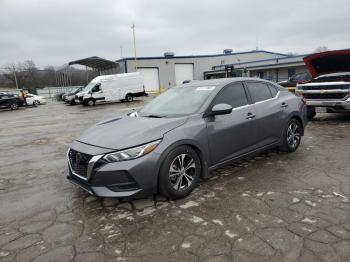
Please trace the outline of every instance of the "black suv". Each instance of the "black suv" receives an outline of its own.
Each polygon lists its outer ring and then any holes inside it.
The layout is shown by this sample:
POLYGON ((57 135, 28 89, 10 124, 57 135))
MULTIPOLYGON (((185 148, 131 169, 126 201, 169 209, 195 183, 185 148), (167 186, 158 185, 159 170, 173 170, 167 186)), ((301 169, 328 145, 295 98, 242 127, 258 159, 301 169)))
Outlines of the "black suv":
POLYGON ((9 108, 13 110, 17 109, 22 106, 24 102, 23 101, 19 96, 12 94, 8 94, 0 93, 0 108, 9 108))

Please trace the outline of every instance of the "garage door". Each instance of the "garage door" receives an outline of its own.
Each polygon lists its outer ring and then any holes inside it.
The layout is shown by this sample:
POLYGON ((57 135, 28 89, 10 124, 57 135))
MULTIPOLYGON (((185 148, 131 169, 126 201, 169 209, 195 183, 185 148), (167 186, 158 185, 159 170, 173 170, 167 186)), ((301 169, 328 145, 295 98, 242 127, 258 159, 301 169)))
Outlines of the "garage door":
POLYGON ((145 87, 145 91, 148 92, 158 92, 159 90, 159 79, 158 68, 138 68, 138 73, 139 71, 143 79, 145 87))
POLYGON ((192 80, 194 79, 193 70, 194 72, 193 64, 175 64, 175 71, 176 85, 178 85, 182 84, 183 81, 188 80, 192 80))

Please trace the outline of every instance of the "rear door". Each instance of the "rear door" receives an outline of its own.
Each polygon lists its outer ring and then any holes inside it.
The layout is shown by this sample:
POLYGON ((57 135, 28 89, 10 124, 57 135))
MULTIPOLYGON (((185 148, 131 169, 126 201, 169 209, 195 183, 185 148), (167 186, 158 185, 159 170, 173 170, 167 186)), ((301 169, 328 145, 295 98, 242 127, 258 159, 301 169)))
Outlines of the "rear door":
POLYGON ((248 152, 254 149, 253 137, 256 136, 256 132, 258 132, 254 118, 256 114, 254 107, 250 105, 246 91, 242 83, 234 83, 225 87, 214 99, 211 107, 217 104, 228 104, 232 106, 233 110, 231 114, 213 116, 206 118, 209 146, 211 157, 211 166, 248 152))
POLYGON ((245 84, 247 87, 254 107, 257 114, 256 118, 259 131, 256 137, 258 147, 265 146, 277 142, 280 138, 282 128, 283 130, 284 119, 286 118, 286 114, 287 103, 279 99, 279 90, 271 84, 265 82, 253 81, 246 81, 245 84))

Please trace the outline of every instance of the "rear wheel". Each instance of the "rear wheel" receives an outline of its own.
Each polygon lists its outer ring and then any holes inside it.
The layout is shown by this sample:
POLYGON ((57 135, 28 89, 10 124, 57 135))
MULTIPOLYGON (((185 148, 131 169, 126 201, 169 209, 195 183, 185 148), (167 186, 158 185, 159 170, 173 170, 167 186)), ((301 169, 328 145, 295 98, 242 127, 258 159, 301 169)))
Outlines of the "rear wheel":
POLYGON ((40 101, 38 100, 34 100, 33 103, 35 105, 39 105, 40 103, 40 101))
POLYGON ((288 123, 285 129, 283 137, 283 143, 280 149, 285 152, 292 152, 296 151, 300 144, 301 140, 301 136, 303 127, 299 121, 295 119, 291 119, 288 123))
POLYGON ((312 120, 316 115, 316 109, 313 107, 307 107, 307 116, 308 120, 312 120))
POLYGON ((201 173, 201 163, 199 158, 197 154, 191 147, 187 146, 179 146, 170 152, 163 163, 160 171, 159 184, 159 188, 161 193, 171 199, 175 199, 182 198, 188 195, 195 187, 197 183, 201 173))
POLYGON ((12 103, 10 106, 11 110, 17 110, 18 108, 18 104, 16 103, 12 103))
POLYGON ((131 94, 127 94, 125 98, 125 101, 130 102, 134 101, 133 100, 133 96, 131 94))

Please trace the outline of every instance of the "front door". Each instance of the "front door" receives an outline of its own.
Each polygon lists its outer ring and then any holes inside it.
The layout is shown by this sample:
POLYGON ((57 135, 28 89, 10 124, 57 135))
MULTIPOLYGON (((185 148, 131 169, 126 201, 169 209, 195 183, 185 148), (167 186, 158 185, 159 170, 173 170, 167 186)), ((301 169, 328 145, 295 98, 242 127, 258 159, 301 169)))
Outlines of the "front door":
POLYGON ((255 146, 252 142, 252 137, 256 136, 257 129, 255 119, 256 113, 254 107, 249 104, 245 88, 243 87, 242 83, 235 83, 227 86, 220 92, 214 100, 213 106, 217 104, 228 104, 232 106, 233 110, 231 114, 213 116, 206 119, 207 123, 207 129, 210 153, 211 157, 211 166, 225 161, 253 150, 255 146))
POLYGON ((97 101, 105 101, 105 95, 102 90, 101 85, 101 83, 99 83, 95 85, 91 90, 93 98, 97 101))

